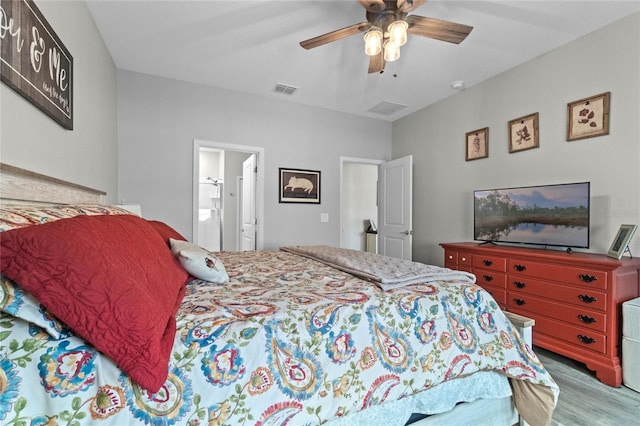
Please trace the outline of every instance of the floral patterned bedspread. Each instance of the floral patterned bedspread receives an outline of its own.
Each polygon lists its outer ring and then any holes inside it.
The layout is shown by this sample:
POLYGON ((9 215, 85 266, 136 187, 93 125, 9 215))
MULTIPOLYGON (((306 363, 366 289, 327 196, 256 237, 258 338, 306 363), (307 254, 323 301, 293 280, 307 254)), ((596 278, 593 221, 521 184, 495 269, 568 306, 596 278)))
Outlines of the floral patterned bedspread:
POLYGON ((222 285, 192 280, 177 316, 178 326, 168 378, 160 391, 150 395, 122 374, 114 364, 85 342, 64 329, 56 339, 38 327, 3 313, 0 319, 0 424, 86 424, 127 425, 131 424, 292 425, 317 424, 388 401, 393 401, 480 370, 494 370, 552 391, 557 397, 557 386, 496 305, 492 298, 477 285, 452 281, 418 284, 384 292, 375 285, 309 259, 285 251, 220 252, 231 282, 222 285))

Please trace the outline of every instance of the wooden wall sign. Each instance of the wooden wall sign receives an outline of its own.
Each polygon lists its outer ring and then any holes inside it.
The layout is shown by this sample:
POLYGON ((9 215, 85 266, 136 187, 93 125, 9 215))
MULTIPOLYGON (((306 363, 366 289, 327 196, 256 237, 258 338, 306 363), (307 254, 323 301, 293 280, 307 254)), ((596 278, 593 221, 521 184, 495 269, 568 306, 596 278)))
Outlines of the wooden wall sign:
POLYGON ((52 118, 66 129, 73 130, 73 58, 32 0, 0 0, 0 8, 1 80, 52 118))

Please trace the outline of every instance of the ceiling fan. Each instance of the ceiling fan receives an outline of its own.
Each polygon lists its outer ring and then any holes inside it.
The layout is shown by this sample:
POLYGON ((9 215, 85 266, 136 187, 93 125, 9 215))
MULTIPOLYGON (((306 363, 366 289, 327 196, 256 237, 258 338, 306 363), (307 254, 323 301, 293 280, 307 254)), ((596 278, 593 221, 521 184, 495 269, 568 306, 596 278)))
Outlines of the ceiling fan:
POLYGON ((457 44, 461 43, 474 27, 443 20, 415 15, 408 14, 426 2, 426 0, 357 0, 366 10, 366 22, 362 22, 299 42, 304 49, 310 49, 360 33, 365 32, 365 53, 370 56, 368 73, 383 72, 386 62, 397 60, 400 54, 400 47, 407 41, 407 33, 457 44))

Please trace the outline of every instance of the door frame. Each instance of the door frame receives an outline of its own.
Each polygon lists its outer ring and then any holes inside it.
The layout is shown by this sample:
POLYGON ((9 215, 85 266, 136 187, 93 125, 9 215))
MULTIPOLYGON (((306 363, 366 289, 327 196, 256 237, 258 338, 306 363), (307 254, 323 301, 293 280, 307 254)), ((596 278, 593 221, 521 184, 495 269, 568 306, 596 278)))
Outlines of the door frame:
POLYGON ((198 222, 199 182, 200 161, 199 154, 201 148, 212 148, 222 150, 256 154, 257 167, 256 198, 256 217, 258 222, 256 232, 256 249, 260 250, 264 248, 264 148, 260 147, 194 139, 193 142, 193 165, 192 188, 192 233, 194 242, 197 242, 198 222))

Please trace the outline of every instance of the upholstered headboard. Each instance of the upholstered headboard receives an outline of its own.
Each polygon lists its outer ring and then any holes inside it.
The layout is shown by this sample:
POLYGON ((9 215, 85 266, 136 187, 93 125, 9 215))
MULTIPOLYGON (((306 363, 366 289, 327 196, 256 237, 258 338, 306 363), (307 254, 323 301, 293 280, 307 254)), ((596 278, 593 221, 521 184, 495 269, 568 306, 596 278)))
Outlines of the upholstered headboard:
POLYGON ((2 163, 0 163, 0 204, 103 204, 106 193, 102 191, 83 186, 2 163))

